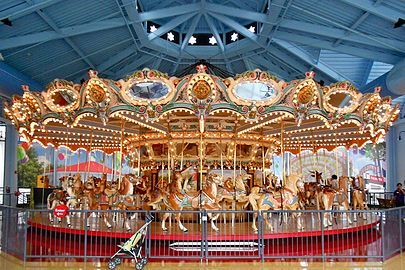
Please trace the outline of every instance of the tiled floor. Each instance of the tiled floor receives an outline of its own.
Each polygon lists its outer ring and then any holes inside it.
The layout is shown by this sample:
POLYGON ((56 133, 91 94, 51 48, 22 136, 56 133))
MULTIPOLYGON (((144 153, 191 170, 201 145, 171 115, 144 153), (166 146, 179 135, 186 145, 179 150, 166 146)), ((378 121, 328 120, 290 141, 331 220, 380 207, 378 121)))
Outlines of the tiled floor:
MULTIPOLYGON (((290 270, 331 269, 381 270, 386 270, 390 269, 397 270, 405 269, 405 253, 394 257, 384 263, 374 262, 346 262, 308 263, 303 261, 291 262, 273 262, 269 263, 251 262, 222 262, 196 263, 181 262, 171 263, 159 262, 149 263, 144 270, 168 270, 175 269, 198 270, 209 270, 213 269, 230 270, 247 269, 252 270, 273 269, 290 270)), ((0 269, 9 270, 23 270, 27 269, 44 270, 53 269, 82 270, 97 270, 108 269, 106 263, 93 262, 81 263, 65 261, 57 262, 35 262, 23 263, 17 259, 3 253, 0 256, 0 269)), ((128 264, 120 266, 118 269, 134 269, 134 265, 128 264)))

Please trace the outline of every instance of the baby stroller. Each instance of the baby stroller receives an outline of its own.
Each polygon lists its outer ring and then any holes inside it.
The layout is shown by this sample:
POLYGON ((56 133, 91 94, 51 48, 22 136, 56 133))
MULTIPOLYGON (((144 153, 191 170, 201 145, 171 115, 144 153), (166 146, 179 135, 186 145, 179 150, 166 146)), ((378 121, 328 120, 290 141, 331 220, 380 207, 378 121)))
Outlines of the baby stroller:
POLYGON ((146 265, 148 261, 146 257, 142 257, 141 253, 143 245, 149 224, 153 221, 153 217, 147 214, 146 219, 146 223, 133 235, 123 244, 117 246, 120 248, 110 259, 108 264, 108 268, 112 270, 116 268, 120 264, 122 260, 122 256, 128 255, 132 256, 135 260, 136 265, 135 266, 137 270, 142 270, 145 265, 146 265))

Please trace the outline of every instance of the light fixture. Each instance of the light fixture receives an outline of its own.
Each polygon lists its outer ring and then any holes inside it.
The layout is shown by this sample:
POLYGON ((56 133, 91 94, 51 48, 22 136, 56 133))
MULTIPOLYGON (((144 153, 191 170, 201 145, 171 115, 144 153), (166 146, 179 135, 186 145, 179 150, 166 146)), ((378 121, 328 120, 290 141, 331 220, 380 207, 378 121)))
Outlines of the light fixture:
POLYGON ((170 41, 174 41, 174 37, 175 38, 173 33, 172 32, 168 32, 167 35, 167 39, 170 41))
POLYGON ((234 32, 231 36, 231 40, 234 41, 236 41, 238 38, 238 33, 234 32))
POLYGON ((405 131, 400 131, 399 134, 399 138, 398 138, 400 142, 402 139, 402 138, 401 134, 404 133, 405 133, 405 131))
POLYGON ((211 45, 215 45, 217 42, 216 38, 213 36, 209 38, 209 42, 211 45))
POLYGON ((150 32, 152 33, 156 31, 157 29, 155 25, 151 25, 150 28, 150 32))
POLYGON ((248 30, 249 31, 253 33, 255 33, 255 26, 250 26, 248 30))
POLYGON ((191 36, 189 40, 189 44, 193 45, 196 44, 197 40, 194 36, 191 36))

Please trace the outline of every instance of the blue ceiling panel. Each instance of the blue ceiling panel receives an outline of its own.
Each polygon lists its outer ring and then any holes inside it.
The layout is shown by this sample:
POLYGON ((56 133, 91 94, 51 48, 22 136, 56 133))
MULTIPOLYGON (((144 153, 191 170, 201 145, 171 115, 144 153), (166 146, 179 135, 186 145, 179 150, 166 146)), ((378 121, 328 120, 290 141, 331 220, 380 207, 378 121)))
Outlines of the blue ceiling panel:
POLYGON ((370 73, 368 77, 367 82, 368 83, 374 80, 383 74, 391 70, 393 66, 393 65, 388 64, 379 62, 374 62, 370 71, 370 73))
POLYGON ((9 14, 12 23, 11 27, 0 23, 0 53, 5 63, 41 83, 45 83, 55 78, 65 78, 77 81, 86 76, 87 69, 99 68, 102 76, 115 79, 147 66, 158 69, 171 75, 203 58, 232 73, 240 73, 249 68, 259 67, 288 80, 303 77, 305 72, 311 69, 317 72, 317 79, 328 83, 347 79, 360 87, 391 69, 393 65, 405 58, 405 26, 393 28, 396 17, 405 17, 405 2, 396 0, 376 0, 368 7, 349 0, 198 0, 138 0, 139 10, 135 6, 135 0, 56 0, 45 3, 38 2, 40 7, 27 9, 30 5, 30 0, 2 0, 0 4, 0 15, 9 14), (175 35, 179 39, 188 33, 197 37, 196 45, 185 42, 182 47, 180 40, 171 41, 166 37, 169 31, 182 32, 175 35), (154 36, 144 31, 147 20, 156 23, 159 35, 154 36), (219 36, 224 46, 219 42, 208 44, 207 39, 212 36, 219 36), (256 26, 253 32, 248 30, 249 25, 256 26), (230 35, 235 32, 239 34, 231 40, 230 35), (188 14, 195 14, 188 19, 188 14), (199 16, 199 21, 193 20, 199 16))
POLYGON ((68 1, 62 1, 55 5, 50 6, 44 9, 44 12, 60 27, 65 27, 82 24, 95 21, 98 21, 104 18, 111 17, 120 17, 119 8, 115 1, 107 0, 70 0, 68 1))
POLYGON ((0 24, 0 37, 1 39, 19 36, 34 33, 51 30, 48 24, 41 19, 36 13, 30 14, 12 21, 12 27, 0 24))

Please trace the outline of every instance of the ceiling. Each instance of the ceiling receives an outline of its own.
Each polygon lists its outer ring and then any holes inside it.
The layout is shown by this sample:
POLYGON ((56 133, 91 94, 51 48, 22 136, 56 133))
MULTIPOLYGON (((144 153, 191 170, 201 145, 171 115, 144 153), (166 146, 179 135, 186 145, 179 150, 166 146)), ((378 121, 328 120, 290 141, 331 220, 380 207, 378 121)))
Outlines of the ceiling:
POLYGON ((87 77, 86 72, 90 69, 98 70, 101 77, 118 79, 138 69, 146 67, 160 70, 173 76, 200 59, 205 59, 212 64, 234 74, 257 68, 268 71, 285 80, 303 78, 306 71, 313 70, 318 74, 316 78, 328 84, 340 80, 349 80, 360 88, 388 71, 405 56, 405 26, 394 28, 394 23, 405 16, 405 1, 393 0, 225 0, 198 0, 194 1, 178 0, 68 0, 1 0, 0 8, 0 51, 5 63, 43 85, 57 77, 77 81, 87 77), (196 43, 190 44, 194 37, 196 43))

